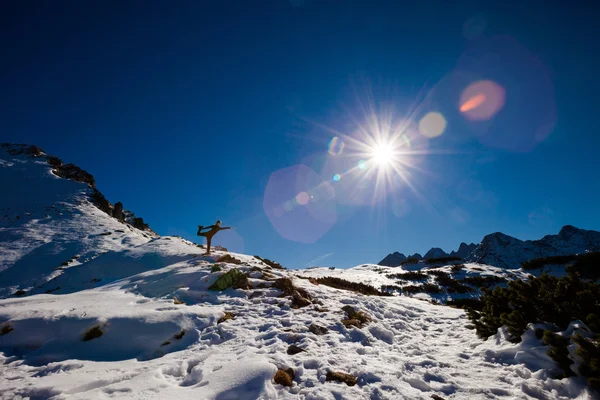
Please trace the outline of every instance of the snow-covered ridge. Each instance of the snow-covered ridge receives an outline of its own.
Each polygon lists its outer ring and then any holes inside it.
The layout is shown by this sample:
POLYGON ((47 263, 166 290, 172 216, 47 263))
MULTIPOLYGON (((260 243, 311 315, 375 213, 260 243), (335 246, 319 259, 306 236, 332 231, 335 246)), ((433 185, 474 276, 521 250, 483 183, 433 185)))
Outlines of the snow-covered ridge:
MULTIPOLYGON (((431 399, 433 394, 443 399, 526 398, 531 394, 559 399, 586 398, 586 388, 574 378, 563 380, 552 379, 555 366, 533 338, 516 346, 508 342, 501 331, 495 340, 481 341, 467 325, 464 311, 406 297, 366 296, 296 278, 301 272, 274 269, 253 256, 218 251, 211 257, 202 256, 203 249, 178 237, 161 237, 126 250, 107 253, 91 261, 65 270, 63 275, 23 297, 0 300, 0 360, 4 363, 0 378, 1 391, 10 396, 53 399, 103 399, 108 397, 162 399, 337 399, 431 399), (249 287, 216 291, 208 289, 219 279, 235 268, 248 276, 249 287), (274 283, 283 277, 311 296, 309 304, 301 308, 293 308, 293 296, 286 296, 274 283), (369 315, 370 322, 360 327, 343 323, 348 317, 348 306, 369 315), (348 373, 356 383, 351 385, 328 380, 332 372, 348 373), (289 388, 274 379, 277 369, 293 371, 289 388), (228 262, 218 262, 226 254, 228 262)), ((373 266, 360 266, 344 272, 364 283, 377 274, 373 266)))
MULTIPOLYGON (((351 282, 365 284, 383 292, 411 297, 442 304, 459 299, 471 298, 476 300, 481 296, 483 288, 492 288, 496 286, 506 286, 509 281, 520 279, 524 280, 532 273, 521 270, 509 270, 484 264, 470 263, 463 264, 457 261, 449 263, 427 263, 423 259, 412 263, 408 263, 398 267, 390 267, 372 264, 366 264, 347 269, 318 267, 295 271, 296 276, 303 278, 312 278, 335 277, 351 282)), ((540 271, 533 271, 534 275, 540 271)))
POLYGON ((537 258, 585 253, 587 251, 593 252, 600 250, 600 232, 591 230, 580 229, 570 225, 565 225, 557 235, 548 235, 539 240, 531 240, 523 241, 498 232, 485 236, 481 243, 474 250, 468 258, 469 261, 484 263, 504 268, 519 268, 523 262, 537 258))
POLYGON ((145 243, 158 236, 152 231, 137 229, 125 221, 114 218, 104 210, 100 210, 95 199, 103 196, 96 188, 92 175, 71 164, 64 164, 56 157, 48 155, 36 146, 5 144, 0 145, 0 183, 4 189, 0 201, 0 298, 8 296, 20 290, 26 291, 60 275, 64 269, 84 263, 108 251, 118 251, 145 243))
POLYGON ((43 157, 5 151, 8 146, 0 149, 0 183, 8 190, 0 202, 0 397, 61 400, 118 398, 236 400, 277 399, 329 400, 340 399, 469 399, 502 398, 588 399, 591 395, 583 382, 575 378, 555 379, 558 368, 530 330, 519 346, 508 342, 503 331, 484 343, 469 326, 463 310, 424 302, 444 296, 369 296, 320 284, 309 277, 334 276, 380 287, 396 285, 400 278, 387 275, 425 271, 431 281, 449 273, 458 278, 485 276, 516 278, 520 273, 478 264, 449 265, 421 262, 396 268, 367 265, 345 270, 317 269, 306 271, 287 271, 267 260, 217 249, 212 256, 205 256, 203 247, 179 237, 161 237, 137 228, 100 210, 89 198, 95 192, 90 182, 79 182, 57 176, 43 157), (245 282, 214 291, 214 286, 232 276, 244 276, 245 282), (366 322, 359 324, 350 314, 359 313, 366 322), (275 378, 288 370, 289 382, 275 378), (348 385, 334 379, 346 373, 348 385))
MULTIPOLYGON (((589 251, 600 251, 600 232, 591 230, 585 230, 568 225, 563 227, 557 235, 548 235, 539 240, 531 240, 523 241, 499 232, 486 235, 478 245, 461 243, 458 251, 448 254, 439 248, 433 248, 425 254, 424 259, 442 258, 448 256, 457 256, 468 262, 473 262, 513 269, 520 268, 522 263, 537 258, 563 255, 580 254, 589 251)), ((397 252, 389 254, 377 264, 385 266, 400 266, 407 258, 403 254, 397 252)), ((422 259, 417 255, 408 258, 422 259)))

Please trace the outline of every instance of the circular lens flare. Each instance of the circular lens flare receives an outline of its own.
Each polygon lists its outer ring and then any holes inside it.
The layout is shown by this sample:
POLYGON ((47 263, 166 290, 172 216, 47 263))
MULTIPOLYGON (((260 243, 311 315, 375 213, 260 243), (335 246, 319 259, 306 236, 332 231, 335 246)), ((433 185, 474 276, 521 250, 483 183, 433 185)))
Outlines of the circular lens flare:
POLYGON ((475 121, 489 120, 501 110, 505 103, 505 89, 495 82, 488 80, 484 80, 473 83, 466 88, 461 95, 459 110, 465 115, 467 119, 475 121))
POLYGON ((345 146, 343 140, 339 137, 335 136, 330 139, 330 140, 328 144, 328 153, 333 156, 336 156, 341 155, 343 151, 345 146))
POLYGON ((310 197, 307 192, 302 191, 304 192, 299 192, 296 196, 296 203, 299 205, 306 205, 310 201, 310 197))
POLYGON ((281 169, 271 174, 264 193, 263 208, 266 215, 274 229, 285 239, 303 243, 313 243, 329 231, 336 221, 336 211, 335 192, 332 186, 317 173, 308 166, 302 164, 298 164, 293 166, 281 169))
POLYGON ((443 133, 445 129, 447 124, 446 120, 440 113, 436 112, 429 112, 420 120, 419 125, 419 130, 422 135, 428 138, 434 138, 439 136, 443 133))

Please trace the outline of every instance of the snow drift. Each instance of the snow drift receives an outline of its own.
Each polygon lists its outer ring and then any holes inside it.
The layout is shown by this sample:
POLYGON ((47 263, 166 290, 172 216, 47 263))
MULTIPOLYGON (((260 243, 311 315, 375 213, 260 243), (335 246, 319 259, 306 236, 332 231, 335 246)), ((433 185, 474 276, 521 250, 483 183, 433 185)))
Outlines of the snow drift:
MULTIPOLYGON (((42 151, 24 146, 4 146, 0 152, 0 181, 12 190, 0 198, 0 346, 0 392, 4 398, 63 399, 143 398, 152 399, 391 399, 477 399, 490 398, 585 399, 592 395, 578 378, 556 379, 553 363, 538 340, 529 337, 517 346, 507 341, 502 331, 485 342, 477 338, 463 310, 430 303, 435 297, 370 296, 317 283, 317 277, 335 276, 380 287, 397 282, 387 274, 412 272, 410 267, 403 269, 367 265, 344 270, 317 269, 305 271, 286 271, 253 256, 217 251, 208 258, 200 246, 178 237, 160 237, 149 230, 140 230, 100 209, 90 197, 95 192, 87 176, 82 183, 56 175, 42 151), (222 276, 236 269, 245 282, 219 291, 209 289, 222 276), (277 371, 292 369, 291 387, 273 381, 277 371), (345 383, 335 379, 346 376, 345 383)), ((519 274, 480 264, 466 264, 463 270, 449 264, 426 267, 468 276, 490 275, 514 278, 519 274)), ((412 269, 424 269, 422 263, 412 269)))

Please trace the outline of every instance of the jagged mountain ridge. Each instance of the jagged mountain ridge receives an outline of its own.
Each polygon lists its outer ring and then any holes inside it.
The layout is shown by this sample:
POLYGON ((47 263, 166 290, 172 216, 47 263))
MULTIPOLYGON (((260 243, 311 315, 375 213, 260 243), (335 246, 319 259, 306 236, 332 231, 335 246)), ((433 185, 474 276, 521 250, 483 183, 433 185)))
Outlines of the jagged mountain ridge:
POLYGON ((452 251, 449 256, 455 257, 459 257, 464 259, 468 257, 476 247, 477 245, 473 243, 469 244, 462 242, 459 247, 458 251, 452 251))
POLYGON ((571 225, 566 225, 555 235, 547 235, 538 240, 529 240, 523 241, 498 232, 486 236, 470 255, 468 261, 478 262, 505 268, 519 268, 523 262, 536 258, 584 253, 588 251, 600 251, 600 232, 596 231, 577 228, 571 225))
POLYGON ((399 252, 390 253, 382 260, 377 264, 384 266, 388 266, 393 267, 398 266, 407 259, 413 259, 417 260, 439 258, 451 256, 465 258, 469 256, 471 252, 475 249, 476 245, 472 243, 468 244, 462 242, 457 251, 453 251, 449 254, 440 248, 431 248, 423 257, 421 254, 417 253, 407 256, 399 252))
MULTIPOLYGON (((448 254, 462 258, 466 261, 513 269, 520 268, 522 263, 537 258, 564 255, 579 254, 588 251, 600 251, 600 232, 596 231, 577 228, 571 225, 565 225, 557 235, 547 235, 538 240, 529 240, 523 241, 500 232, 493 233, 485 236, 479 245, 462 243, 458 251, 448 254)), ((396 251, 386 257, 377 264, 385 266, 397 266, 408 258, 396 251)), ((448 256, 441 248, 432 248, 423 258, 428 259, 448 256)))
MULTIPOLYGON (((110 216, 114 217, 120 221, 128 223, 141 230, 150 232, 156 234, 143 220, 143 218, 136 217, 132 211, 123 209, 122 203, 118 202, 112 205, 97 188, 94 176, 81 168, 71 163, 65 164, 59 157, 45 153, 39 146, 25 144, 3 143, 0 146, 0 155, 5 159, 0 159, 0 167, 13 167, 16 163, 21 163, 23 168, 13 168, 11 172, 20 171, 22 175, 22 179, 29 179, 33 177, 40 177, 44 175, 32 168, 28 171, 26 166, 29 160, 36 164, 45 165, 44 161, 48 164, 45 171, 51 175, 73 181, 81 183, 87 184, 91 190, 88 195, 92 202, 101 210, 110 216)), ((29 182, 30 186, 34 182, 29 182)), ((23 198, 19 200, 29 200, 23 198)))
MULTIPOLYGON (((215 249, 214 256, 205 256, 203 248, 180 237, 159 237, 124 222, 130 217, 117 204, 103 203, 90 175, 71 166, 58 173, 83 178, 85 182, 59 176, 45 157, 9 151, 0 147, 0 184, 6 190, 0 198, 0 359, 3 366, 0 382, 4 398, 91 399, 147 397, 165 399, 236 399, 243 400, 287 398, 409 399, 447 396, 464 399, 480 399, 493 393, 536 394, 547 397, 559 392, 562 399, 583 399, 588 392, 574 378, 550 379, 550 372, 535 373, 541 369, 552 371, 554 364, 531 340, 517 346, 500 330, 495 340, 480 341, 466 323, 464 311, 405 296, 367 296, 300 278, 323 274, 339 276, 362 283, 394 284, 382 268, 372 265, 332 271, 328 268, 298 272, 288 271, 262 258, 215 249), (236 270, 246 283, 216 290, 211 287, 236 270), (295 375, 288 388, 280 378, 282 373, 295 375), (507 359, 517 359, 518 368, 507 359)), ((518 277, 520 272, 467 264, 460 273, 461 277, 487 275, 518 277)), ((452 272, 452 266, 441 266, 436 272, 452 272)))

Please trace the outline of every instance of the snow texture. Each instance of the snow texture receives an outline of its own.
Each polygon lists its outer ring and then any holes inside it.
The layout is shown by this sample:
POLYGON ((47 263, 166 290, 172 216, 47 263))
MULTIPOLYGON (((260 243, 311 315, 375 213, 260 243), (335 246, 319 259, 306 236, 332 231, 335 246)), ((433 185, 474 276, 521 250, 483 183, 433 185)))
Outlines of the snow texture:
MULTIPOLYGON (((588 399, 592 396, 579 378, 553 379, 556 364, 546 356, 545 347, 528 331, 519 345, 508 342, 502 329, 487 341, 478 340, 463 311, 407 296, 368 296, 326 286, 304 278, 332 276, 379 286, 396 282, 385 275, 424 268, 422 264, 397 268, 364 265, 347 270, 313 269, 299 272, 275 269, 252 256, 217 251, 211 256, 203 256, 204 248, 178 237, 155 237, 109 217, 89 202, 87 185, 54 177, 47 166, 33 158, 0 153, 0 180, 12 191, 1 199, 0 208, 9 216, 0 224, 0 294, 0 399, 96 399, 119 398, 167 399, 308 399, 431 399, 433 394, 446 399, 588 399), (291 307, 291 298, 272 286, 277 278, 288 278, 311 295, 313 304, 299 309, 291 307), (233 267, 247 274, 252 289, 207 290, 210 285, 233 267), (371 315, 372 321, 360 328, 342 325, 347 305, 371 315), (295 375, 291 388, 274 383, 273 377, 279 369, 292 368, 295 375), (356 386, 325 380, 329 371, 349 373, 357 378, 356 386), (308 329, 314 323, 329 329, 324 335, 316 335, 308 329), (306 351, 291 355, 286 352, 292 343, 306 351), (227 253, 237 260, 217 261, 227 253), (25 176, 32 186, 21 189, 25 176), (226 312, 234 319, 223 320, 226 312), (18 289, 21 296, 12 295, 18 289)), ((459 274, 508 274, 502 269, 469 263, 459 274)), ((448 272, 452 266, 434 266, 448 272)))

